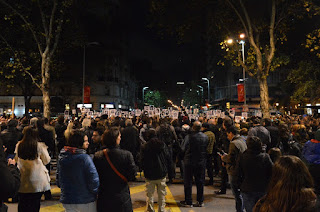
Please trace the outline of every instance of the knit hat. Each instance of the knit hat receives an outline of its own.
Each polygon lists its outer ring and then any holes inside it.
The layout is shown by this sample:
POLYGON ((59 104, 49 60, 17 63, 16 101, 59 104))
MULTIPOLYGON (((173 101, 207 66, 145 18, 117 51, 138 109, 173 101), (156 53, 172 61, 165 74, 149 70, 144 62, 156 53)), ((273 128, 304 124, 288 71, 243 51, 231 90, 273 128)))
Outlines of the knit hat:
POLYGON ((315 135, 315 140, 320 141, 320 129, 319 129, 315 132, 314 137, 315 135))

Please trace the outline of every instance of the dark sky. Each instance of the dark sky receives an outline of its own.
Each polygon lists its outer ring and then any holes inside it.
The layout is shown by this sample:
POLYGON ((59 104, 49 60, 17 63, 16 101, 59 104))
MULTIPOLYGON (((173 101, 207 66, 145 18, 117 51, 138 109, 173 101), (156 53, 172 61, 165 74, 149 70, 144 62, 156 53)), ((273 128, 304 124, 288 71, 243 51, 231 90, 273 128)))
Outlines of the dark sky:
MULTIPOLYGON (((122 0, 120 5, 119 16, 121 17, 114 17, 111 22, 113 26, 111 28, 105 29, 97 24, 101 24, 101 20, 99 21, 97 17, 87 16, 92 20, 86 20, 89 24, 89 39, 92 40, 103 39, 104 35, 108 35, 110 33, 115 33, 109 31, 117 30, 123 33, 127 36, 128 43, 127 47, 129 62, 135 64, 140 61, 144 61, 150 65, 150 68, 146 70, 140 69, 134 69, 134 73, 138 81, 147 82, 155 84, 167 81, 174 84, 178 81, 187 80, 191 80, 198 66, 200 52, 201 50, 196 42, 192 43, 178 44, 176 40, 169 36, 161 39, 157 32, 157 29, 152 29, 147 26, 149 23, 148 17, 149 9, 148 0, 122 0)), ((103 12, 99 9, 90 12, 93 13, 103 12)), ((99 17, 102 19, 105 17, 101 16, 99 17)))

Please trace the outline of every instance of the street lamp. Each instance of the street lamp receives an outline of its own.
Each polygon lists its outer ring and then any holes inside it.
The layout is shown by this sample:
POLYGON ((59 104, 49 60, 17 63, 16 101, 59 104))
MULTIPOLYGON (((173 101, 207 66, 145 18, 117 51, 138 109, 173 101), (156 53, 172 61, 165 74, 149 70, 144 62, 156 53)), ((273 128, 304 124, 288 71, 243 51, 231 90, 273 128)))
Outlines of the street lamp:
POLYGON ((84 95, 85 81, 85 77, 86 61, 86 47, 88 47, 97 46, 101 44, 98 42, 88 42, 90 43, 86 43, 84 46, 83 55, 83 81, 82 96, 82 101, 83 105, 82 105, 84 108, 84 95))
POLYGON ((208 90, 208 103, 210 103, 210 82, 208 78, 202 78, 202 80, 206 80, 208 85, 207 84, 208 90))
MULTIPOLYGON (((245 43, 244 38, 245 40, 245 34, 243 33, 242 32, 239 36, 241 40, 239 41, 237 40, 238 43, 241 44, 242 48, 241 47, 242 55, 242 60, 244 64, 245 62, 244 45, 245 43)), ((246 82, 245 73, 245 69, 243 66, 243 79, 238 80, 241 81, 243 81, 244 93, 244 105, 246 105, 246 82)), ((228 44, 232 44, 233 43, 233 39, 228 39, 227 42, 228 44)))
POLYGON ((142 92, 143 106, 144 104, 144 91, 150 87, 143 87, 142 92))
POLYGON ((201 100, 202 102, 203 94, 203 87, 199 85, 196 85, 200 88, 201 94, 201 100))

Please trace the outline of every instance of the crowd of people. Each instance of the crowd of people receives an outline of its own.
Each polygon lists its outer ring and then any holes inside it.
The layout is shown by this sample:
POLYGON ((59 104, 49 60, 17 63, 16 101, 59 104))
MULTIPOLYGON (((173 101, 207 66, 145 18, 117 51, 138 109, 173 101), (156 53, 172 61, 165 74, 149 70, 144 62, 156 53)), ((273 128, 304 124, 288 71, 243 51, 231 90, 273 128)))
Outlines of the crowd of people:
POLYGON ((0 150, 0 211, 6 211, 5 203, 9 197, 18 203, 18 212, 39 211, 42 195, 46 200, 52 198, 50 190, 50 173, 52 169, 51 158, 57 158, 56 183, 61 189, 60 201, 66 211, 93 211, 128 212, 133 210, 128 181, 135 181, 137 172, 143 170, 146 183, 146 211, 155 211, 154 202, 154 193, 157 188, 159 212, 165 211, 166 185, 176 182, 177 177, 183 179, 184 199, 179 202, 181 207, 204 207, 204 186, 212 186, 219 177, 220 189, 215 191, 215 195, 224 195, 230 188, 235 198, 236 211, 275 211, 294 212, 319 210, 320 180, 320 119, 312 116, 277 116, 270 118, 251 117, 236 124, 233 118, 227 115, 223 118, 210 118, 200 117, 196 120, 191 120, 186 116, 181 115, 176 119, 143 116, 130 119, 103 115, 94 119, 86 117, 67 119, 63 116, 50 120, 42 118, 1 119, 0 150), (194 181, 197 189, 196 203, 192 199, 192 187, 194 181), (176 173, 179 166, 180 172, 176 173), (205 181, 207 175, 209 181, 205 181))

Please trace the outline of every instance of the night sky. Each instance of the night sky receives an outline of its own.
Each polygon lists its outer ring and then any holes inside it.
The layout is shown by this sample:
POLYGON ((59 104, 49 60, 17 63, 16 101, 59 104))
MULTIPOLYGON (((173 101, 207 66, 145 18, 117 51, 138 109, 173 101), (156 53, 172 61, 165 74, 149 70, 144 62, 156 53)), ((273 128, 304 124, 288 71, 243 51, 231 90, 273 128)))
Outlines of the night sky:
MULTIPOLYGON (((103 40, 103 35, 110 33, 110 30, 115 31, 119 30, 127 36, 128 42, 128 47, 127 52, 130 64, 133 64, 133 70, 137 80, 141 82, 142 86, 147 86, 156 88, 163 87, 164 83, 171 85, 175 85, 177 81, 189 81, 194 78, 194 74, 199 66, 198 64, 201 58, 199 57, 201 50, 197 42, 191 43, 178 44, 177 41, 170 37, 169 36, 161 39, 157 32, 157 29, 152 29, 148 27, 148 15, 149 11, 148 4, 148 0, 138 0, 132 1, 124 0, 120 6, 120 17, 115 17, 112 21, 112 27, 107 29, 99 26, 102 23, 103 15, 99 17, 93 17, 92 14, 86 17, 88 24, 88 36, 90 40, 103 40), (146 69, 135 70, 134 65, 140 62, 148 64, 146 69)), ((98 14, 97 10, 90 12, 98 14)))

